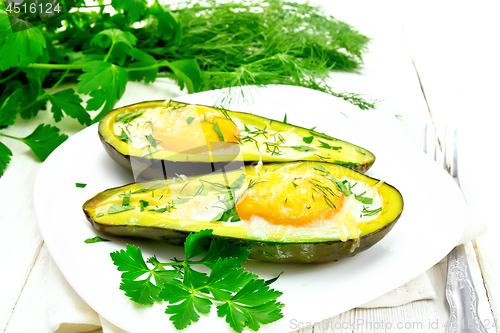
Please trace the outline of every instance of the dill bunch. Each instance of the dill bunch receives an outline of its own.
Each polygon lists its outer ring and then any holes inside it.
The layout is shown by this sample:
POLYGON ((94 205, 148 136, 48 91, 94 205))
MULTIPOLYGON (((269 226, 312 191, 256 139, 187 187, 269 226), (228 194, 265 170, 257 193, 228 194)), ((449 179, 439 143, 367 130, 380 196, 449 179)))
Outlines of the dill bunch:
MULTIPOLYGON (((354 72, 361 66, 363 53, 367 50, 369 39, 347 24, 323 13, 320 7, 279 0, 263 1, 236 1, 225 3, 210 0, 202 4, 189 2, 177 4, 169 9, 177 15, 183 29, 181 43, 166 43, 159 54, 164 54, 166 59, 175 60, 194 58, 199 62, 204 74, 204 89, 232 88, 253 85, 261 86, 271 84, 280 84, 300 86, 317 90, 345 99, 363 109, 370 109, 374 107, 373 103, 362 99, 358 94, 334 92, 326 82, 331 70, 354 72)), ((240 89, 231 89, 226 98, 231 98, 243 91, 240 89)))

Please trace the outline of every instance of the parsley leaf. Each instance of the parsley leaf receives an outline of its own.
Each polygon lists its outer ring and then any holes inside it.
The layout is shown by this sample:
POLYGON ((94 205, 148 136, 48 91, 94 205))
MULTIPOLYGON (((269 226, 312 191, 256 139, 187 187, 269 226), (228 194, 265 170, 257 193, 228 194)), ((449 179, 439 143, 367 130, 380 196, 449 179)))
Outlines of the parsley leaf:
POLYGON ((346 180, 341 182, 334 177, 333 176, 329 179, 337 186, 338 190, 344 193, 344 195, 348 196, 353 194, 351 190, 351 186, 350 185, 346 180), (349 186, 344 185, 347 183, 349 186))
POLYGON ((314 137, 315 136, 312 136, 308 137, 303 137, 303 142, 307 144, 309 144, 313 141, 314 137))
POLYGON ((84 73, 79 76, 77 85, 78 93, 85 94, 89 94, 92 98, 87 101, 86 110, 97 110, 104 105, 103 110, 93 119, 93 123, 99 120, 102 115, 113 108, 116 102, 123 95, 128 78, 128 74, 126 70, 120 66, 103 61, 95 61, 87 62, 83 69, 84 73))
POLYGON ((92 122, 90 116, 81 105, 82 101, 72 88, 69 88, 56 93, 49 96, 49 98, 52 104, 51 112, 54 114, 54 118, 56 122, 62 119, 62 110, 69 116, 75 119, 77 119, 80 124, 84 125, 88 125, 92 122))
POLYGON ((183 329, 198 321, 201 314, 209 313, 215 300, 217 304, 217 314, 239 333, 246 327, 257 331, 262 324, 267 324, 282 318, 283 303, 276 302, 282 293, 268 287, 281 275, 266 281, 254 274, 246 271, 241 266, 248 256, 248 250, 223 238, 212 239, 212 230, 203 230, 190 234, 185 241, 185 259, 161 264, 154 256, 145 261, 139 248, 128 244, 126 249, 111 253, 111 257, 118 270, 122 272, 120 289, 124 290, 126 295, 137 303, 149 305, 163 301, 169 302, 165 312, 177 329, 183 329), (202 265, 211 270, 209 274, 194 270, 193 265, 202 265), (165 269, 171 266, 175 269, 165 269))
POLYGON ((68 136, 64 134, 59 134, 59 129, 50 125, 40 124, 31 134, 24 138, 17 138, 29 146, 40 161, 44 161, 50 154, 56 148, 68 138, 68 136))
POLYGON ((101 242, 105 242, 110 241, 110 240, 103 238, 99 236, 94 236, 96 237, 86 239, 84 242, 88 244, 93 243, 101 242))
POLYGON ((319 141, 320 146, 318 147, 326 149, 339 150, 343 148, 340 146, 332 146, 329 144, 323 141, 319 141))
POLYGON ((189 126, 191 123, 195 118, 190 116, 190 117, 187 118, 186 121, 189 126))
POLYGON ((217 121, 213 126, 213 129, 216 133, 218 137, 221 142, 224 141, 224 137, 219 127, 219 125, 217 121))
POLYGON ((183 89, 185 85, 189 93, 193 93, 200 90, 202 86, 203 81, 202 76, 203 76, 198 63, 195 59, 185 59, 174 61, 169 63, 168 66, 175 74, 180 88, 183 89))
POLYGON ((144 200, 140 200, 140 210, 141 212, 145 210, 145 208, 149 206, 149 202, 144 200))
POLYGON ((137 38, 133 34, 129 32, 125 32, 119 29, 113 28, 111 29, 106 29, 101 31, 92 38, 91 44, 99 46, 105 48, 119 44, 124 44, 128 49, 128 54, 136 44, 137 38))
POLYGON ((0 70, 4 71, 12 67, 23 67, 28 65, 28 64, 36 62, 38 58, 43 52, 43 50, 46 46, 46 40, 39 28, 33 27, 15 32, 13 32, 10 23, 9 18, 4 8, 0 8, 0 70))
POLYGON ((12 156, 12 151, 6 146, 1 142, 0 143, 0 177, 2 176, 7 167, 7 166, 11 159, 10 157, 12 156))
POLYGON ((85 183, 75 183, 75 186, 78 188, 84 188, 88 185, 85 183))
POLYGON ((359 201, 364 204, 371 204, 373 203, 373 199, 372 198, 364 197, 363 196, 366 192, 366 191, 358 195, 355 195, 355 199, 359 201))
POLYGON ((325 169, 322 165, 318 165, 320 166, 316 166, 312 169, 315 169, 319 171, 323 172, 327 174, 329 174, 329 171, 325 169))
POLYGON ((377 214, 382 211, 382 207, 376 208, 378 209, 370 210, 366 208, 368 207, 363 206, 363 209, 361 213, 361 216, 373 216, 377 214))
POLYGON ((135 206, 125 206, 116 204, 112 204, 109 209, 108 212, 108 214, 114 214, 130 210, 134 210, 135 208, 135 206))
POLYGON ((130 142, 132 141, 125 131, 124 130, 123 128, 121 134, 117 136, 120 140, 126 142, 130 142))
POLYGON ((137 112, 125 113, 119 114, 116 118, 116 122, 121 122, 128 123, 134 119, 140 116, 145 112, 143 111, 135 111, 137 112))
POLYGON ((353 162, 347 162, 335 160, 333 163, 338 164, 344 166, 359 166, 362 164, 353 162))
POLYGON ((156 149, 157 148, 157 144, 156 139, 152 136, 154 135, 150 134, 145 136, 148 141, 152 147, 156 149))
POLYGON ((7 96, 0 107, 0 126, 9 126, 14 124, 17 114, 17 110, 19 106, 19 100, 21 96, 23 89, 19 88, 12 93, 7 96))
POLYGON ((130 22, 134 22, 139 20, 143 17, 146 12, 147 0, 111 0, 111 4, 116 11, 121 12, 128 18, 130 22))
POLYGON ((307 146, 302 145, 298 146, 282 146, 288 148, 293 148, 295 150, 303 152, 313 151, 316 150, 314 147, 307 146))

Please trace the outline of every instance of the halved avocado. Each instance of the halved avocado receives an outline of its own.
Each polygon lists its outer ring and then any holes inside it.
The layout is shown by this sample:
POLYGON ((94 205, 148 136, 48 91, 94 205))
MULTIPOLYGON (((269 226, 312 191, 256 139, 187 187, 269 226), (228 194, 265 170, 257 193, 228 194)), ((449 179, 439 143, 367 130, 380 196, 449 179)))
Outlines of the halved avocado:
POLYGON ((319 161, 344 165, 352 169, 363 173, 369 169, 375 161, 375 157, 370 151, 355 145, 312 130, 247 113, 230 111, 202 105, 193 105, 169 100, 167 101, 148 101, 119 108, 112 110, 102 117, 99 124, 99 135, 106 151, 118 163, 134 173, 137 181, 163 178, 176 174, 197 175, 210 173, 221 168, 234 168, 246 165, 298 161, 319 161), (232 163, 236 160, 242 163, 232 163))
POLYGON ((146 238, 182 245, 188 234, 205 229, 212 229, 214 238, 223 237, 248 248, 251 257, 255 260, 289 263, 316 263, 333 261, 352 256, 369 248, 382 239, 392 228, 401 215, 403 208, 403 199, 398 190, 388 184, 339 165, 317 162, 297 162, 259 166, 247 166, 238 170, 188 178, 182 175, 178 178, 131 184, 103 191, 87 201, 83 206, 86 217, 97 230, 113 235, 146 238), (322 220, 313 220, 322 216, 322 220))

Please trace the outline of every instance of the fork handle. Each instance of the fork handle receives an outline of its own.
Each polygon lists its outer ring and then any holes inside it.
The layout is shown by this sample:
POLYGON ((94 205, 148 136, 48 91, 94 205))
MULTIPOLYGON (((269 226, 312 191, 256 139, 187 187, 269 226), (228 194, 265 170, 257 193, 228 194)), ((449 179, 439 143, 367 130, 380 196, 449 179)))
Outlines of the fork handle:
POLYGON ((478 315, 478 297, 471 275, 464 247, 465 246, 461 245, 454 248, 448 255, 448 276, 446 290, 446 296, 450 309, 450 317, 446 325, 446 333, 487 333, 487 332, 478 315))

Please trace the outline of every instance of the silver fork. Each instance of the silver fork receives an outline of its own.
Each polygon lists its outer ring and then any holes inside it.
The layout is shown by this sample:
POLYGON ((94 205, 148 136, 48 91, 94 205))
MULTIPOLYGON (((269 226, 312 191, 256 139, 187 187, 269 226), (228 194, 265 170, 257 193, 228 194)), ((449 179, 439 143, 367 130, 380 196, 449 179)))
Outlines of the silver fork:
MULTIPOLYGON (((446 333, 470 333, 474 332, 487 333, 485 328, 478 315, 478 296, 472 280, 464 246, 460 245, 452 250, 447 256, 448 266, 448 270, 446 290, 446 296, 450 309, 450 317, 446 325, 446 333)), ((444 134, 442 142, 442 165, 460 186, 458 175, 458 156, 457 129, 453 129, 452 139, 448 141, 448 125, 444 130, 444 134), (451 158, 447 157, 451 154, 451 158)), ((424 152, 432 155, 435 161, 438 162, 439 141, 437 128, 427 122, 424 135, 424 152), (433 139, 429 140, 428 136, 433 139)))

